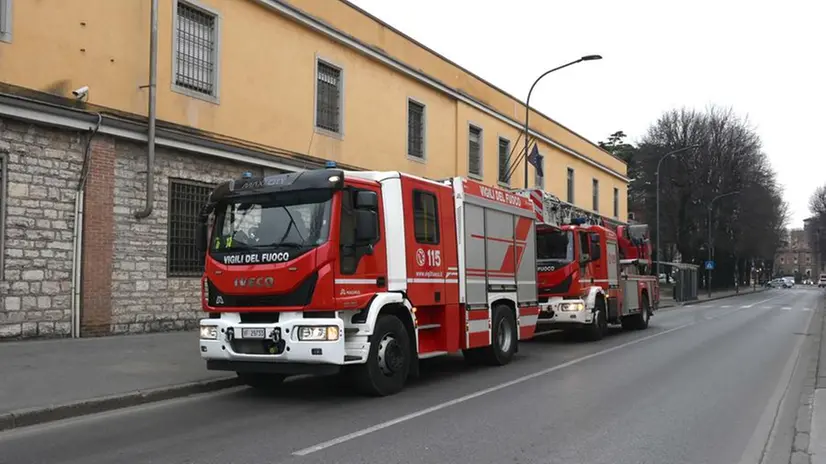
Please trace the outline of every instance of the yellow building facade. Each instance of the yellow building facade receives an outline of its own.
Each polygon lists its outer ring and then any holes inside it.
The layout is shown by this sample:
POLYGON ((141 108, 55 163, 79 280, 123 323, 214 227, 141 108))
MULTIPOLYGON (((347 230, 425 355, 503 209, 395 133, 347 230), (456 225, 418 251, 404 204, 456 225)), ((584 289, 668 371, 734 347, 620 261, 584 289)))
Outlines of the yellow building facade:
MULTIPOLYGON (((521 102, 348 3, 337 0, 159 0, 157 119, 196 129, 204 133, 364 169, 394 169, 434 178, 456 175, 474 175, 493 185, 499 180, 500 149, 514 149, 514 158, 521 153, 524 107, 521 102), (481 137, 478 155, 468 139, 481 137)), ((86 103, 142 116, 147 114, 147 96, 151 0, 66 0, 59 2, 4 0, 10 6, 3 11, 11 27, 0 47, 0 82, 70 98, 72 89, 89 86, 86 103)), ((571 198, 577 206, 611 217, 626 219, 626 164, 554 121, 534 111, 530 123, 544 160, 544 187, 564 200, 571 198), (573 195, 569 195, 569 170, 573 170, 573 195)), ((517 167, 509 183, 515 187, 523 186, 523 169, 517 167)), ((538 182, 531 167, 530 186, 538 182)))
MULTIPOLYGON (((252 171, 262 174, 317 168, 332 160, 347 169, 397 170, 436 179, 459 175, 516 188, 523 187, 523 164, 506 180, 505 161, 520 157, 525 107, 521 102, 343 0, 0 0, 0 295, 0 338, 79 336, 194 328, 200 316, 202 258, 195 248, 193 232, 199 210, 216 183, 252 171), (155 119, 149 117, 151 10, 157 1, 155 119)), ((531 138, 537 140, 545 177, 529 169, 529 186, 540 186, 583 209, 620 221, 626 218, 627 173, 625 164, 589 141, 538 112, 531 113, 531 138)))

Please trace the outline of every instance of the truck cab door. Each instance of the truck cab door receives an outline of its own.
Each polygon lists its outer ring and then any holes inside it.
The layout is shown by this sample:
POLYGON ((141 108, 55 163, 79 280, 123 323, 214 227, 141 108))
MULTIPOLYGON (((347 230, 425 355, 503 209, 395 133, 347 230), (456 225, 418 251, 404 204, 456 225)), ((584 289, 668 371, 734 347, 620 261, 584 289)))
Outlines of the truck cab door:
POLYGON ((382 221, 383 213, 380 189, 376 186, 346 187, 341 193, 339 224, 339 260, 336 271, 334 293, 338 310, 352 310, 366 307, 374 293, 387 290, 386 255, 386 243, 382 221))
POLYGON ((443 187, 411 178, 404 178, 403 197, 405 223, 411 225, 405 228, 405 241, 407 245, 407 285, 409 298, 416 306, 428 306, 445 304, 445 292, 446 262, 441 234, 445 228, 440 219, 442 217, 440 209, 447 206, 440 203, 440 191, 443 187))

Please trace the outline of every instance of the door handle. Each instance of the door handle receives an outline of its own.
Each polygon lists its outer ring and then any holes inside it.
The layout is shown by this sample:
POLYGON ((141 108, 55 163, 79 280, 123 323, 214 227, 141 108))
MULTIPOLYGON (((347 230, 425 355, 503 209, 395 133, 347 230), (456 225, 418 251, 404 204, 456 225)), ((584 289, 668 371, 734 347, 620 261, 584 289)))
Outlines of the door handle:
POLYGON ((383 288, 384 287, 386 283, 386 278, 383 276, 381 276, 376 279, 376 284, 379 288, 383 288))

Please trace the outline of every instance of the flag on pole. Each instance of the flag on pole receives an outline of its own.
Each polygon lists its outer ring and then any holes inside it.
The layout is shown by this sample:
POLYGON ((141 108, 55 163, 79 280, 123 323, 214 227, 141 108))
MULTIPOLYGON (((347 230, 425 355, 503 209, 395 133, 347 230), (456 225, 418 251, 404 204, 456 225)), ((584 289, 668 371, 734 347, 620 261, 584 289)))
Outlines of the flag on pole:
POLYGON ((538 150, 538 144, 534 144, 531 152, 527 159, 530 164, 534 166, 537 172, 538 176, 543 177, 545 176, 542 170, 541 162, 541 156, 538 150))

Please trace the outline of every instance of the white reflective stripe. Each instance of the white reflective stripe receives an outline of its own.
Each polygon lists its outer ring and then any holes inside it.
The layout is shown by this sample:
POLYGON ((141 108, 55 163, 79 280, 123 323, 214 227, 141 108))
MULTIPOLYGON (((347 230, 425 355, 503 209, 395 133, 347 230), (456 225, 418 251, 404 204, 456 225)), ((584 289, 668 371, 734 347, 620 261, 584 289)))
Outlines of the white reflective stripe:
POLYGON ((409 283, 458 283, 458 279, 431 278, 411 278, 406 280, 409 283))
POLYGON ((485 284, 487 281, 484 279, 467 279, 467 283, 485 284))
POLYGON ((489 283, 491 284, 498 285, 513 285, 515 284, 514 280, 508 279, 489 279, 489 283))
POLYGON ((537 325, 536 324, 538 319, 538 315, 528 315, 524 316, 520 316, 519 320, 520 322, 520 327, 524 327, 537 325))
POLYGON ((536 285, 536 281, 534 280, 528 281, 524 280, 520 280, 516 282, 519 284, 536 285))
POLYGON ((365 285, 376 284, 376 279, 335 279, 335 284, 346 284, 361 285, 365 285))
POLYGON ((619 280, 599 279, 592 279, 594 280, 588 279, 581 279, 580 278, 579 283, 592 283, 590 282, 597 283, 606 283, 617 284, 619 280))
POLYGON ((476 320, 468 321, 467 329, 468 333, 487 332, 489 329, 489 319, 484 319, 482 320, 476 320))
POLYGON ((458 269, 458 267, 447 267, 448 271, 457 271, 458 269))

